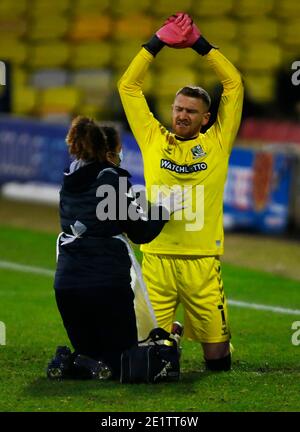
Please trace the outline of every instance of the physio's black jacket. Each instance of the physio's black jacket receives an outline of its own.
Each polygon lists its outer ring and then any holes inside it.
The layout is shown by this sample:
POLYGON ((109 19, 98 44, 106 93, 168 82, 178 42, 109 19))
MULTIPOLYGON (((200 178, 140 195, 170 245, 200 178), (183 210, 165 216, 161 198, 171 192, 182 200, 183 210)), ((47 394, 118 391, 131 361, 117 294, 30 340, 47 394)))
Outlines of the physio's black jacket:
POLYGON ((60 194, 60 215, 62 232, 58 246, 59 252, 54 286, 57 305, 70 341, 74 349, 74 355, 81 354, 106 363, 112 370, 114 379, 118 379, 120 375, 120 357, 123 351, 138 344, 137 326, 134 305, 134 295, 131 285, 130 271, 131 263, 126 244, 122 241, 112 237, 125 232, 134 243, 149 242, 159 234, 165 223, 164 207, 156 207, 157 215, 162 219, 150 220, 136 204, 136 199, 129 194, 131 186, 128 172, 107 163, 74 161, 71 165, 69 173, 65 174, 60 194), (116 215, 119 215, 119 202, 125 198, 125 209, 135 210, 141 217, 134 221, 128 218, 124 220, 98 220, 96 211, 97 206, 104 206, 105 200, 116 207, 116 215), (110 189, 114 192, 110 197, 110 203, 103 189, 110 189), (119 187, 119 179, 123 184, 119 187))
MULTIPOLYGON (((73 234, 71 228, 76 222, 84 225, 87 229, 79 238, 69 243, 59 246, 59 253, 54 286, 56 290, 67 289, 84 289, 87 285, 91 288, 126 285, 130 285, 130 271, 131 263, 126 246, 122 241, 111 237, 124 233, 135 243, 146 243, 154 239, 161 231, 166 221, 162 217, 164 209, 160 208, 160 219, 152 220, 145 217, 137 220, 107 220, 101 221, 97 218, 96 211, 98 203, 106 197, 96 197, 98 186, 111 185, 116 192, 116 212, 118 216, 119 204, 119 195, 124 193, 119 187, 119 178, 123 177, 127 183, 127 193, 131 187, 129 179, 130 175, 126 170, 114 166, 108 163, 92 162, 80 167, 73 172, 65 173, 60 195, 60 216, 62 231, 66 234, 73 234)), ((133 203, 134 197, 126 196, 128 208, 133 203)), ((136 211, 140 210, 137 205, 136 211)))

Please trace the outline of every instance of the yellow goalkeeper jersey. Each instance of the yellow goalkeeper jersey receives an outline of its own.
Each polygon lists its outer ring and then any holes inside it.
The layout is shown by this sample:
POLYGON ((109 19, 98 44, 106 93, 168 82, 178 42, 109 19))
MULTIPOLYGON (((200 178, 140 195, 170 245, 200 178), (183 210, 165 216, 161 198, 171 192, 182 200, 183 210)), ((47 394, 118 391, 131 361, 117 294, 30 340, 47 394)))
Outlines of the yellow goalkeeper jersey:
POLYGON ((179 185, 189 191, 191 201, 185 210, 174 213, 157 238, 141 247, 142 251, 157 254, 188 255, 220 255, 224 253, 223 214, 223 192, 227 174, 229 155, 240 123, 243 99, 243 87, 241 77, 236 68, 216 49, 212 49, 204 58, 222 82, 223 90, 216 121, 204 134, 200 134, 194 139, 182 141, 160 124, 150 111, 142 91, 143 82, 149 66, 155 58, 143 47, 133 60, 118 84, 121 100, 131 129, 141 150, 144 164, 144 174, 148 196, 152 202, 159 186, 173 188, 179 185))

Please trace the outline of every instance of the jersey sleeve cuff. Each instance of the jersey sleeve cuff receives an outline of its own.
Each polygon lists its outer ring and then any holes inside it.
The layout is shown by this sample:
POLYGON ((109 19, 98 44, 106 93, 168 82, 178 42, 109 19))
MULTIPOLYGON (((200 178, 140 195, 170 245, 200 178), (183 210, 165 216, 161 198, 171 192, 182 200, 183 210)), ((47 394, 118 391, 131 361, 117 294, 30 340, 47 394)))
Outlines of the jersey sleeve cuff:
POLYGON ((144 48, 154 56, 156 56, 159 52, 165 45, 155 34, 148 43, 142 45, 144 48))
POLYGON ((192 49, 193 49, 201 55, 203 56, 204 55, 208 54, 212 48, 217 48, 209 43, 203 36, 200 36, 193 46, 192 45, 192 49))

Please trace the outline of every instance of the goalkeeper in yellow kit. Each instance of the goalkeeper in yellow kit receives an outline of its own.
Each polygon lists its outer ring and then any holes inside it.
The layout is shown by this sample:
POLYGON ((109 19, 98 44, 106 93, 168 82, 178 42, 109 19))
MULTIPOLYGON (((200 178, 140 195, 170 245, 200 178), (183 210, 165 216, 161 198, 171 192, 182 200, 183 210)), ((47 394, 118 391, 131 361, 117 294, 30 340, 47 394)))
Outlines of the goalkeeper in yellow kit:
MULTIPOLYGON (((142 246, 143 256, 143 273, 149 294, 159 325, 169 331, 173 322, 177 306, 181 303, 184 309, 185 334, 189 339, 201 342, 207 369, 212 370, 229 370, 231 366, 230 341, 226 301, 221 274, 219 257, 223 254, 223 193, 231 149, 240 123, 243 98, 243 87, 240 74, 232 64, 200 34, 199 30, 187 14, 179 13, 170 17, 165 24, 141 50, 133 60, 119 82, 119 92, 129 124, 142 152, 147 193, 151 197, 154 185, 173 188, 179 185, 191 191, 193 212, 196 222, 190 223, 192 218, 174 216, 157 238, 150 243, 142 246), (204 134, 199 133, 209 120, 210 97, 206 91, 200 87, 186 86, 179 90, 175 97, 172 113, 172 123, 173 133, 167 131, 151 113, 141 89, 148 69, 158 53, 165 45, 174 48, 192 48, 201 55, 222 82, 223 90, 216 121, 204 134)), ((180 62, 180 49, 178 55, 180 62)))

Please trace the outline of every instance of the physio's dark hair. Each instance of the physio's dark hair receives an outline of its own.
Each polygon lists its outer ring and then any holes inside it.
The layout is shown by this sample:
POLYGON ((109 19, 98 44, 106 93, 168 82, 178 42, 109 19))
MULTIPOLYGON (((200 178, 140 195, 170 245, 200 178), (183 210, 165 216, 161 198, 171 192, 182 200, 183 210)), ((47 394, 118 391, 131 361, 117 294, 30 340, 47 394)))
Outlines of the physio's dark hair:
POLYGON ((106 135, 102 129, 94 120, 87 117, 77 116, 72 122, 66 138, 66 141, 69 149, 69 153, 78 159, 87 160, 95 160, 102 161, 106 160, 106 152, 109 151, 106 135))
POLYGON ((185 86, 177 91, 176 95, 177 97, 180 93, 181 94, 185 96, 191 97, 203 100, 208 110, 210 110, 209 109, 211 105, 211 99, 207 91, 200 87, 196 86, 185 86))
POLYGON ((120 142, 120 136, 118 130, 113 126, 108 125, 104 125, 100 127, 103 131, 107 139, 107 144, 108 150, 106 151, 110 151, 114 152, 116 149, 116 148, 120 142))

